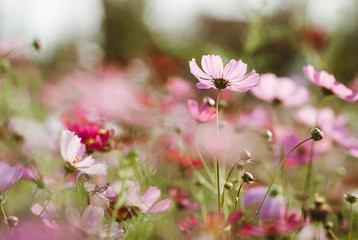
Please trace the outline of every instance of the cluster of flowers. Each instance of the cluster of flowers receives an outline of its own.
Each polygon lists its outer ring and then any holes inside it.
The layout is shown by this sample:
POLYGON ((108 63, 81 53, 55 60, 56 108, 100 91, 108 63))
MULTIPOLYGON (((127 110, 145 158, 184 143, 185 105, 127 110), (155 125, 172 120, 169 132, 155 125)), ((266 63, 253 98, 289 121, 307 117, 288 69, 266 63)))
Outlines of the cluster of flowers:
MULTIPOLYGON (((335 169, 344 165, 346 161, 358 157, 358 139, 349 131, 348 116, 342 113, 337 115, 332 107, 321 107, 327 96, 332 95, 351 103, 358 101, 358 94, 336 80, 334 76, 324 71, 317 71, 311 64, 302 68, 307 79, 322 89, 318 108, 307 105, 311 95, 306 87, 287 77, 279 77, 270 73, 259 75, 254 69, 247 73, 247 65, 241 61, 231 60, 225 67, 220 56, 208 55, 202 57, 201 69, 193 58, 189 63, 191 73, 198 79, 197 89, 207 89, 209 97, 205 97, 202 103, 197 101, 197 94, 189 82, 176 76, 167 82, 165 91, 157 91, 153 94, 147 94, 139 83, 125 81, 136 73, 129 67, 124 73, 105 68, 96 81, 89 80, 82 76, 71 76, 58 85, 44 85, 42 95, 47 106, 61 111, 63 115, 53 114, 43 123, 13 117, 8 120, 7 131, 23 137, 15 143, 22 143, 23 154, 15 167, 4 161, 0 163, 0 205, 5 219, 1 234, 6 239, 105 239, 132 238, 150 239, 160 235, 170 238, 191 239, 239 239, 247 237, 268 237, 295 235, 299 239, 311 239, 318 234, 322 235, 321 239, 336 239, 337 235, 352 235, 352 217, 348 228, 343 207, 338 208, 330 194, 341 197, 337 201, 344 199, 342 190, 349 191, 356 186, 346 189, 338 185, 345 181, 343 174, 339 175, 328 184, 320 184, 317 175, 334 174, 335 169), (12 198, 18 203, 15 193, 27 181, 31 181, 34 191, 30 206, 31 216, 8 216, 6 212, 17 212, 6 206, 11 206, 12 198), (229 104, 235 105, 233 92, 242 92, 251 91, 252 95, 266 103, 256 108, 256 102, 233 109, 229 104), (338 216, 337 224, 331 223, 334 212, 338 216), (315 168, 316 164, 323 161, 326 167, 315 168), (62 157, 62 165, 58 168, 58 154, 62 157), (168 197, 161 197, 164 188, 168 197), (140 186, 148 188, 141 194, 140 186), (42 162, 43 155, 49 159, 42 162)), ((357 201, 356 194, 349 194, 344 197, 351 205, 357 201)))

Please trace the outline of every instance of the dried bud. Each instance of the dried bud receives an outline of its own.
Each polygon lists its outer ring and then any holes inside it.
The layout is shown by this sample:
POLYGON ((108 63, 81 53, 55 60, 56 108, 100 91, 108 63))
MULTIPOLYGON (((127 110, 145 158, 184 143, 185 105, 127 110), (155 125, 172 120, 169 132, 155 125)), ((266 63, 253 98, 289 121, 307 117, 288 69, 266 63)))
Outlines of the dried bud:
POLYGON ((209 97, 205 97, 203 100, 203 103, 206 103, 207 105, 214 106, 215 104, 215 100, 209 97))
POLYGON ((225 189, 229 190, 232 189, 233 185, 234 184, 230 182, 226 182, 224 185, 225 189))
POLYGON ((315 194, 315 196, 314 203, 316 207, 319 207, 325 204, 326 204, 326 199, 322 196, 318 194, 315 194))
POLYGON ((8 226, 10 227, 14 227, 18 225, 19 221, 18 217, 14 216, 10 216, 7 218, 8 226))
POLYGON ((254 179, 253 175, 252 174, 248 172, 244 172, 242 176, 243 181, 247 183, 252 183, 254 179))
POLYGON ((32 45, 34 49, 38 52, 41 50, 41 44, 39 40, 38 39, 34 39, 36 40, 33 40, 32 45))
POLYGON ((324 134, 320 129, 316 128, 315 128, 311 130, 311 136, 314 141, 319 141, 323 139, 324 135, 324 134))
POLYGON ((244 151, 243 149, 240 155, 240 159, 246 162, 248 162, 252 159, 251 154, 248 150, 244 149, 244 151))
POLYGON ((272 142, 272 138, 273 136, 272 132, 270 130, 266 129, 262 134, 263 138, 268 142, 272 142))
POLYGON ((354 193, 350 193, 348 194, 344 194, 344 196, 345 200, 351 204, 355 203, 355 201, 356 203, 358 199, 358 195, 354 193))

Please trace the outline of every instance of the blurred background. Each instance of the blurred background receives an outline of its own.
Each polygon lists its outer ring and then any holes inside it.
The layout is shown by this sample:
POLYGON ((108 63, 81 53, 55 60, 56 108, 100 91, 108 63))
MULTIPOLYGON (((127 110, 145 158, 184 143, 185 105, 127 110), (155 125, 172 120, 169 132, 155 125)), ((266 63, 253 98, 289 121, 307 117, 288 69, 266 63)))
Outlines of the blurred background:
POLYGON ((273 72, 279 75, 287 75, 300 68, 303 64, 312 63, 317 67, 334 73, 338 80, 347 83, 352 81, 357 72, 358 62, 358 13, 358 2, 354 0, 309 0, 301 1, 285 0, 252 0, 248 1, 226 0, 222 1, 208 0, 104 0, 100 1, 96 0, 35 0, 31 1, 21 0, 0 0, 0 49, 13 46, 21 46, 31 43, 34 39, 38 39, 42 48, 41 54, 29 53, 29 57, 37 60, 43 70, 71 71, 75 60, 88 67, 99 62, 127 64, 129 60, 137 58, 152 62, 163 72, 159 74, 177 74, 182 64, 188 71, 188 61, 193 57, 198 59, 204 54, 219 54, 227 60, 231 58, 242 59, 260 73, 273 72), (65 64, 55 64, 60 62, 65 64))

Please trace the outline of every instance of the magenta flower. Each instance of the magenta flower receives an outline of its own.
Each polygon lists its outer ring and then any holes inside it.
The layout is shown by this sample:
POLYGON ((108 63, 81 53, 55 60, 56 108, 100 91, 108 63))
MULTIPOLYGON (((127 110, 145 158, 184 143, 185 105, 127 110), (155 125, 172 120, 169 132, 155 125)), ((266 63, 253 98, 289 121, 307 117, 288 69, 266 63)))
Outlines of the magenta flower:
POLYGON ((215 107, 207 107, 209 106, 205 103, 202 103, 200 107, 199 106, 197 101, 189 99, 187 102, 189 110, 189 111, 191 114, 198 122, 203 123, 213 121, 217 120, 216 119, 216 112, 215 107))
POLYGON ((210 55, 206 55, 202 57, 201 65, 204 71, 199 68, 194 57, 189 63, 191 73, 200 81, 195 85, 200 89, 207 89, 211 88, 218 89, 229 89, 236 92, 244 92, 249 90, 257 85, 259 79, 259 75, 253 70, 249 73, 245 75, 247 69, 247 65, 242 62, 241 60, 237 61, 233 59, 227 64, 224 69, 222 60, 220 56, 210 55))
MULTIPOLYGON (((184 230, 190 232, 196 227, 200 227, 202 230, 207 231, 212 231, 216 232, 227 231, 230 226, 231 225, 240 219, 243 215, 242 210, 234 211, 225 221, 225 217, 224 213, 219 211, 215 212, 209 212, 206 216, 204 221, 202 222, 193 216, 188 216, 186 221, 178 219, 177 218, 176 222, 182 230, 184 230)), ((217 239, 215 238, 209 238, 212 239, 217 239)))
POLYGON ((78 208, 70 208, 66 209, 66 214, 69 221, 73 225, 80 230, 83 231, 84 235, 91 236, 98 236, 101 238, 114 238, 116 239, 123 236, 125 232, 121 229, 118 229, 118 222, 113 223, 110 233, 108 233, 109 224, 104 224, 102 227, 100 224, 104 216, 104 210, 97 206, 89 205, 85 210, 81 218, 78 208))
POLYGON ((358 100, 358 93, 353 93, 353 91, 341 83, 337 82, 334 76, 324 71, 317 72, 313 66, 312 65, 308 65, 304 67, 303 68, 304 73, 309 80, 316 85, 322 87, 324 91, 324 94, 328 95, 333 94, 342 99, 350 102, 354 102, 358 100))
POLYGON ((81 138, 81 143, 85 144, 87 150, 93 150, 106 151, 110 150, 110 146, 108 142, 107 141, 109 138, 109 131, 96 125, 86 125, 79 123, 75 123, 73 124, 67 124, 68 131, 69 130, 75 132, 76 135, 80 138, 81 138))
POLYGON ((82 171, 88 174, 99 175, 106 175, 106 167, 105 163, 96 163, 94 159, 90 156, 82 158, 85 150, 85 145, 81 143, 81 139, 72 132, 66 130, 62 131, 60 148, 61 154, 66 163, 65 167, 67 171, 71 172, 78 171, 82 171))
POLYGON ((253 224, 249 223, 246 223, 239 227, 238 231, 237 229, 237 234, 240 236, 254 236, 258 237, 274 235, 285 233, 289 231, 290 231, 301 228, 303 224, 300 220, 300 218, 297 212, 293 212, 288 214, 287 218, 285 217, 282 221, 278 222, 264 222, 261 226, 257 226, 253 224))
POLYGON ((22 175, 24 170, 22 165, 20 164, 17 165, 13 167, 9 166, 8 164, 4 162, 0 162, 0 204, 3 204, 6 200, 6 193, 8 189, 12 186, 20 179, 22 175))
POLYGON ((200 206, 198 202, 191 202, 189 192, 183 192, 180 187, 169 187, 168 190, 169 195, 171 196, 178 205, 179 207, 184 208, 185 208, 192 211, 196 211, 200 210, 200 206))
POLYGON ((289 78, 283 77, 278 77, 274 74, 268 73, 269 74, 264 74, 260 76, 260 81, 257 87, 253 88, 251 91, 253 95, 262 100, 267 102, 274 103, 280 103, 285 106, 297 106, 301 105, 305 103, 309 100, 309 94, 308 90, 304 87, 297 84, 289 78))

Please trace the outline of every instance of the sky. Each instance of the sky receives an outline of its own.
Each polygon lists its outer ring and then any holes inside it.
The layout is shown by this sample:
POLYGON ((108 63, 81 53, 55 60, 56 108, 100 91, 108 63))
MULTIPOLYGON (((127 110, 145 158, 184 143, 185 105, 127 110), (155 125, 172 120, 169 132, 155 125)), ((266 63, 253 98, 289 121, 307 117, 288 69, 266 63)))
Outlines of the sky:
MULTIPOLYGON (((38 38, 42 43, 50 49, 60 43, 70 39, 83 39, 96 40, 100 35, 101 23, 104 13, 102 1, 96 0, 0 0, 0 38, 14 39, 21 42, 31 42, 34 38, 38 38)), ((167 34, 169 36, 182 35, 193 31, 195 22, 201 15, 208 15, 220 19, 243 20, 248 17, 253 10, 259 10, 264 14, 269 14, 278 9, 284 7, 283 2, 296 2, 292 0, 252 0, 248 1, 228 0, 147 0, 147 6, 144 17, 144 21, 149 22, 153 31, 167 34)), ((339 27, 344 17, 350 14, 354 14, 353 9, 354 9, 353 0, 307 0, 307 17, 312 23, 325 28, 329 31, 339 27)), ((127 0, 117 0, 120 1, 129 1, 127 0)))

